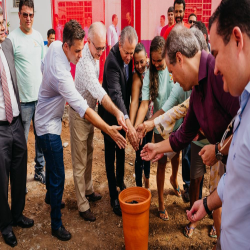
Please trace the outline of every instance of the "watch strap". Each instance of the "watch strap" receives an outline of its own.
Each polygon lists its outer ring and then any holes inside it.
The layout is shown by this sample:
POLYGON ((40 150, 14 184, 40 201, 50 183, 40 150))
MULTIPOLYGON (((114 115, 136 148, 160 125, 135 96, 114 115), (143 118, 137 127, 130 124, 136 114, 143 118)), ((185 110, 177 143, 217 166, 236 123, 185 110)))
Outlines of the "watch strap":
POLYGON ((207 205, 207 198, 206 196, 203 200, 203 204, 206 212, 209 216, 210 215, 212 214, 212 211, 210 211, 207 205))

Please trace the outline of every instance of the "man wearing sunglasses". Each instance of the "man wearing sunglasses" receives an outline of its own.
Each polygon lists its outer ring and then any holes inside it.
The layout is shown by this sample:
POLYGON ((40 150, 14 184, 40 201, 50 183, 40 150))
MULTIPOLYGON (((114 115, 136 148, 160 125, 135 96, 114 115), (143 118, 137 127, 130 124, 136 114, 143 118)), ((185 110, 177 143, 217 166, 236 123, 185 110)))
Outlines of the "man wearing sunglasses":
POLYGON ((15 65, 17 76, 17 81, 21 104, 21 110, 26 142, 27 142, 31 121, 32 119, 34 128, 35 140, 35 170, 34 179, 44 184, 45 184, 45 180, 44 165, 45 165, 43 153, 37 141, 36 131, 34 125, 34 116, 37 104, 39 87, 40 87, 42 81, 41 62, 44 56, 44 44, 43 39, 40 33, 32 28, 34 19, 34 4, 32 0, 25 0, 19 2, 19 11, 20 27, 11 32, 8 38, 10 39, 13 45, 15 65))
MULTIPOLYGON (((93 141, 94 131, 94 126, 89 121, 82 117, 74 110, 70 107, 69 112, 69 118, 72 162, 77 201, 79 213, 82 218, 87 221, 95 221, 96 218, 90 209, 89 201, 95 202, 103 197, 99 194, 94 192, 92 178, 93 141)), ((97 99, 104 108, 116 118, 118 124, 122 126, 125 132, 128 132, 123 113, 116 107, 99 82, 99 60, 106 47, 106 29, 103 23, 99 22, 94 22, 89 28, 87 42, 84 47, 82 54, 82 57, 76 67, 75 86, 78 91, 87 102, 91 109, 95 110, 97 99)))
POLYGON ((196 14, 192 13, 191 13, 188 18, 188 22, 191 26, 192 25, 197 21, 197 17, 196 14))

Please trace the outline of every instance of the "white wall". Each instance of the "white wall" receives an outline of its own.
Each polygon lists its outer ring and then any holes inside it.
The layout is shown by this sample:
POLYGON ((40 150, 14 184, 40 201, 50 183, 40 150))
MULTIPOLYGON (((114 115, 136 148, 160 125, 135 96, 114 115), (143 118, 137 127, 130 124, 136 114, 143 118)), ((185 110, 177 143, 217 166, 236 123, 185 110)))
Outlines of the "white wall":
MULTIPOLYGON (((36 30, 40 32, 45 42, 47 39, 47 31, 52 28, 51 13, 51 4, 50 0, 34 0, 34 4, 35 12, 33 27, 36 30)), ((10 29, 9 27, 10 32, 19 26, 18 8, 13 8, 13 1, 11 0, 7 0, 6 3, 7 17, 7 21, 10 22, 10 29)))
POLYGON ((166 19, 165 24, 167 24, 168 23, 167 18, 167 12, 169 7, 173 5, 174 0, 141 0, 141 40, 151 40, 154 38, 156 31, 156 27, 160 25, 160 17, 161 15, 165 15, 166 19))
POLYGON ((120 31, 121 29, 121 0, 105 0, 105 23, 107 30, 112 23, 112 15, 115 14, 118 16, 118 27, 120 31))

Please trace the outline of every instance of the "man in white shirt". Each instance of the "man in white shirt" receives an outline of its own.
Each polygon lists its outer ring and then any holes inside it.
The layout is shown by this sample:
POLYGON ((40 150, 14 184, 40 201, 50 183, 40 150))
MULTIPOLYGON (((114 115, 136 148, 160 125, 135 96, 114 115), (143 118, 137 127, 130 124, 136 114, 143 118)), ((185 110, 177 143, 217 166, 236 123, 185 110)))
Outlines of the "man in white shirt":
POLYGON ((12 247, 17 246, 17 240, 12 230, 12 226, 15 225, 25 228, 31 227, 34 225, 34 221, 26 217, 22 214, 24 209, 25 203, 26 173, 27 175, 27 148, 22 121, 20 113, 21 109, 18 91, 14 61, 13 48, 10 40, 5 38, 5 21, 3 18, 3 11, 0 6, 0 230, 6 243, 12 247), (8 196, 9 180, 10 178, 11 192, 11 209, 8 203, 8 196))
MULTIPOLYGON (((60 135, 62 128, 62 119, 66 100, 69 104, 80 116, 90 121, 95 126, 107 132, 116 142, 119 147, 124 148, 126 144, 126 140, 121 136, 118 130, 122 130, 122 126, 109 126, 101 119, 95 111, 89 107, 86 101, 79 93, 76 89, 70 71, 70 62, 76 65, 82 56, 82 51, 84 43, 84 31, 79 23, 75 20, 71 20, 65 24, 63 35, 63 43, 56 41, 52 43, 42 65, 43 79, 39 92, 38 103, 35 116, 35 125, 37 130, 38 140, 43 150, 46 162, 46 185, 47 191, 45 201, 51 205, 51 219, 52 235, 63 241, 70 240, 71 234, 66 230, 62 224, 60 207, 64 188, 65 172, 64 174, 63 149, 60 135)), ((122 117, 120 122, 125 123, 124 117, 122 117)))
POLYGON ((156 36, 160 36, 161 35, 161 31, 162 29, 165 25, 165 15, 161 15, 160 20, 160 26, 157 26, 156 31, 156 36))
POLYGON ((55 30, 53 29, 49 29, 47 33, 47 39, 48 43, 45 45, 44 46, 44 58, 47 53, 49 47, 51 43, 55 41, 55 30))
POLYGON ((227 149, 230 145, 226 168, 226 174, 223 175, 216 190, 209 196, 202 200, 196 201, 190 211, 187 211, 188 219, 193 222, 200 220, 212 211, 222 206, 221 227, 221 231, 220 238, 217 242, 217 249, 224 249, 228 250, 241 249, 249 249, 250 245, 250 198, 250 161, 249 157, 250 153, 250 81, 250 72, 249 68, 250 60, 250 23, 249 19, 250 5, 250 0, 223 0, 211 17, 209 24, 212 53, 215 57, 215 74, 223 75, 224 90, 234 96, 240 96, 240 108, 233 124, 233 137, 230 141, 230 137, 222 141, 218 146, 217 155, 223 148, 227 149))
POLYGON ((109 26, 107 34, 107 38, 108 42, 109 50, 117 43, 120 35, 120 32, 118 26, 117 27, 118 22, 118 18, 116 14, 115 13, 112 17, 112 24, 109 26))
MULTIPOLYGON (((71 146, 71 152, 74 178, 78 208, 80 216, 85 220, 90 221, 95 221, 96 219, 94 215, 90 210, 89 201, 96 201, 101 199, 101 195, 95 192, 94 192, 92 180, 92 169, 93 147, 94 126, 89 121, 84 118, 81 118, 79 114, 71 108, 69 110, 69 118, 71 146)), ((116 107, 100 84, 98 79, 99 75, 99 60, 105 48, 106 42, 106 27, 100 22, 95 22, 90 27, 88 33, 88 41, 85 45, 83 51, 83 55, 76 67, 76 73, 75 84, 76 88, 81 95, 87 102, 90 108, 95 109, 97 100, 112 114, 116 117, 117 121, 121 121, 124 116, 122 112, 116 107)), ((126 126, 124 123, 124 130, 126 131, 126 126)))
POLYGON ((37 104, 39 87, 40 87, 42 81, 41 64, 43 57, 44 44, 43 39, 40 33, 32 28, 34 20, 34 4, 32 0, 26 0, 24 1, 20 1, 19 6, 19 11, 20 27, 19 27, 12 31, 8 37, 11 41, 13 46, 18 88, 20 97, 22 118, 26 141, 27 143, 31 121, 32 119, 34 128, 35 140, 35 170, 34 179, 44 184, 45 184, 45 179, 44 166, 45 164, 42 150, 37 142, 36 134, 36 130, 34 126, 34 116, 37 104))

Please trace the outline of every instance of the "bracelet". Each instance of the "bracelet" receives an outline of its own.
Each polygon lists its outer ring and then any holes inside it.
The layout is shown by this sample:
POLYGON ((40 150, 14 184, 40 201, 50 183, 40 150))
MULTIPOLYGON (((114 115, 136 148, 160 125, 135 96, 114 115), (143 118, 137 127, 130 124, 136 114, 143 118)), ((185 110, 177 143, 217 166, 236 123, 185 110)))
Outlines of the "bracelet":
POLYGON ((206 212, 209 216, 210 215, 212 214, 212 211, 210 211, 207 205, 207 198, 206 196, 203 200, 203 204, 206 212))

